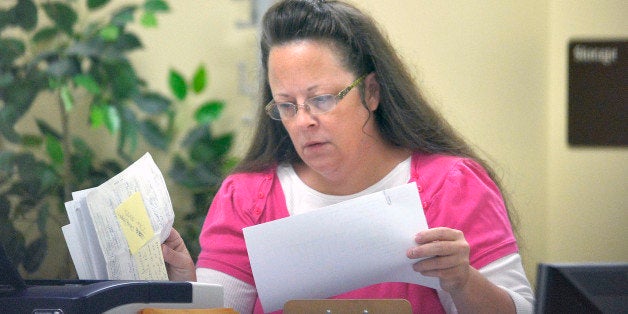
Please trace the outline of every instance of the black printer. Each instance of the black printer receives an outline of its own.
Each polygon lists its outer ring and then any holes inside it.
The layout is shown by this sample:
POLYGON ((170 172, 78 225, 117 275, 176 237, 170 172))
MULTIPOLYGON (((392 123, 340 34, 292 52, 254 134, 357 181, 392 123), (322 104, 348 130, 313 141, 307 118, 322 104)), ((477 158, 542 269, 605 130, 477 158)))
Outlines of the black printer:
POLYGON ((223 308, 223 288, 219 285, 185 282, 155 281, 109 280, 24 280, 7 256, 2 245, 0 243, 0 312, 5 313, 61 314, 70 313, 135 313, 144 308, 223 308))

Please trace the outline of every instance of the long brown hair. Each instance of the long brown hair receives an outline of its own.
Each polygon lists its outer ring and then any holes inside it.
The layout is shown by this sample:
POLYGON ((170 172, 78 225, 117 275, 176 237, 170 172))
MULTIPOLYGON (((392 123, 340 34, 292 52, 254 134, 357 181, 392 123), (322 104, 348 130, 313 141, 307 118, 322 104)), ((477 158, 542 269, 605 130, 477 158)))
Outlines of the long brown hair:
POLYGON ((286 0, 275 4, 266 13, 262 21, 261 46, 261 65, 260 82, 261 96, 256 130, 248 151, 241 162, 236 168, 234 172, 250 172, 263 171, 279 163, 299 161, 299 157, 282 123, 269 118, 262 109, 272 98, 267 75, 269 54, 272 47, 302 40, 313 40, 326 42, 342 56, 346 68, 357 76, 373 71, 380 86, 380 105, 373 115, 383 139, 396 146, 403 147, 415 152, 434 153, 460 156, 474 159, 484 167, 496 184, 500 185, 499 179, 492 169, 426 100, 415 83, 413 78, 385 35, 381 32, 374 20, 352 5, 340 1, 286 0))
POLYGON ((300 40, 315 40, 328 42, 343 56, 346 68, 357 76, 374 71, 380 87, 380 105, 373 114, 383 138, 394 145, 421 152, 449 154, 479 159, 469 146, 427 102, 420 92, 411 75, 387 39, 378 28, 374 20, 351 5, 338 1, 322 1, 288 0, 281 1, 270 8, 264 16, 262 23, 261 48, 261 96, 255 134, 248 151, 235 171, 260 171, 281 162, 291 162, 299 158, 281 122, 270 119, 262 108, 273 98, 267 78, 269 52, 272 47, 300 40))

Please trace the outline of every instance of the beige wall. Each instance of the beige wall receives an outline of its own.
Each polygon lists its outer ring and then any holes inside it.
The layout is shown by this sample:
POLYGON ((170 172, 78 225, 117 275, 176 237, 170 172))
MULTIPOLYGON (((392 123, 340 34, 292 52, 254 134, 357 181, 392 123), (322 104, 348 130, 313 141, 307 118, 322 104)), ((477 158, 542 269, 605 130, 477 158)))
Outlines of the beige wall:
POLYGON ((628 261, 628 246, 623 242, 628 236, 628 151, 624 148, 572 148, 567 145, 566 135, 567 99, 567 42, 572 37, 607 38, 628 36, 628 4, 624 1, 395 1, 395 5, 377 0, 365 0, 358 2, 379 20, 411 65, 415 67, 418 81, 454 125, 485 153, 494 159, 519 216, 519 231, 525 268, 534 283, 537 263, 542 262, 628 261))
MULTIPOLYGON (((624 149, 573 149, 566 145, 566 45, 569 38, 575 36, 628 36, 628 4, 621 0, 610 1, 476 1, 362 0, 353 2, 375 16, 416 74, 416 79, 432 101, 450 120, 455 127, 492 160, 509 193, 519 218, 519 231, 525 268, 531 280, 535 281, 536 267, 538 262, 628 261, 628 246, 621 242, 628 237, 628 194, 626 182, 628 175, 628 151, 624 149)), ((160 17, 160 27, 155 30, 140 30, 146 49, 133 55, 133 60, 151 86, 167 91, 167 71, 172 66, 190 75, 199 62, 205 63, 211 76, 210 90, 203 97, 224 98, 228 104, 227 113, 218 128, 238 131, 238 154, 242 153, 249 136, 253 100, 238 88, 240 66, 251 80, 247 86, 254 91, 257 49, 255 29, 236 26, 249 18, 248 1, 218 0, 201 1, 178 0, 169 2, 173 11, 160 17)))
POLYGON ((621 261, 628 262, 628 246, 625 241, 628 237, 628 150, 624 148, 574 148, 568 146, 565 137, 567 109, 567 91, 566 87, 567 75, 566 59, 568 54, 567 47, 569 39, 596 38, 619 38, 628 39, 628 2, 618 1, 589 1, 551 2, 549 52, 548 113, 547 120, 549 133, 546 140, 548 144, 548 175, 546 179, 548 200, 546 208, 548 215, 545 230, 548 239, 542 254, 542 260, 553 261, 621 261))

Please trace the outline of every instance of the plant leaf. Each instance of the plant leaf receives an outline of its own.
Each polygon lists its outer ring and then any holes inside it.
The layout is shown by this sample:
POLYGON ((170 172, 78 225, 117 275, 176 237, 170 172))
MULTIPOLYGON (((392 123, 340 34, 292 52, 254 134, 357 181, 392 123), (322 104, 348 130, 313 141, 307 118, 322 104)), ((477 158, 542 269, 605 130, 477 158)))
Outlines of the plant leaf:
POLYGON ((223 101, 213 100, 214 101, 209 101, 205 103, 199 108, 196 111, 194 116, 197 123, 202 124, 208 124, 218 119, 223 111, 225 105, 223 101))
POLYGON ((117 62, 106 68, 110 81, 111 80, 113 96, 118 100, 127 99, 138 91, 138 87, 139 81, 132 65, 127 61, 122 62, 117 62))
POLYGON ((39 268, 45 257, 47 250, 47 240, 45 236, 41 236, 26 247, 23 263, 22 264, 27 272, 33 272, 39 268))
POLYGON ((43 141, 41 137, 36 135, 32 135, 26 134, 21 136, 21 139, 20 144, 21 144, 27 147, 36 147, 40 145, 43 141))
POLYGON ((46 168, 40 173, 41 189, 45 192, 54 191, 56 187, 60 187, 63 183, 61 179, 54 170, 55 169, 50 168, 46 168))
POLYGON ((15 38, 0 38, 0 56, 2 56, 0 59, 0 64, 7 65, 11 65, 14 61, 16 59, 24 54, 26 47, 22 41, 15 38))
POLYGON ((84 88, 89 92, 95 95, 99 95, 101 91, 100 88, 98 84, 90 74, 78 74, 80 75, 74 76, 73 80, 76 85, 84 88))
POLYGON ((60 96, 62 100, 64 107, 67 112, 69 112, 73 109, 74 105, 74 101, 73 97, 69 88, 66 84, 62 85, 60 91, 60 96))
POLYGON ((234 137, 232 133, 228 133, 216 138, 210 143, 212 150, 213 154, 218 158, 221 158, 225 156, 228 152, 232 146, 234 137))
POLYGON ((58 28, 54 27, 45 27, 37 31, 33 37, 33 41, 37 43, 47 41, 53 38, 58 34, 59 30, 58 28))
POLYGON ((46 139, 46 151, 48 155, 53 162, 53 163, 58 165, 62 163, 64 158, 63 155, 64 154, 61 143, 58 139, 53 136, 47 134, 46 139))
POLYGON ((33 1, 29 0, 18 0, 17 5, 13 8, 16 20, 16 24, 25 30, 29 31, 34 29, 38 22, 37 9, 33 1))
POLYGON ((119 112, 115 106, 107 105, 105 107, 105 124, 110 133, 113 134, 119 131, 120 130, 121 120, 119 112))
POLYGON ((177 99, 182 100, 186 99, 187 93, 187 86, 185 80, 181 74, 175 70, 171 69, 169 72, 169 85, 171 90, 177 99))
POLYGON ((0 9, 0 31, 2 30, 12 22, 11 19, 9 12, 9 11, 0 9))
POLYGON ((184 160, 177 154, 173 159, 169 172, 169 176, 177 183, 189 188, 195 186, 190 182, 192 181, 189 177, 187 173, 187 166, 184 160))
POLYGON ((85 41, 75 42, 70 45, 65 52, 68 55, 73 56, 92 57, 96 57, 102 54, 105 47, 103 40, 99 38, 95 38, 85 41))
MULTIPOLYGON (((21 140, 20 135, 14 130, 13 125, 8 123, 3 123, 2 119, 0 114, 0 132, 5 139, 12 143, 14 143, 18 144, 21 140)), ((1 114, 3 112, 1 111, 0 111, 1 114)))
POLYGON ((135 103, 137 104, 140 109, 146 113, 153 115, 164 113, 169 109, 171 103, 170 100, 156 93, 146 93, 134 98, 135 103))
POLYGON ((11 204, 8 198, 4 195, 0 195, 0 221, 4 221, 8 220, 11 209, 11 204))
POLYGON ((75 137, 73 140, 74 153, 71 157, 71 164, 72 172, 78 183, 79 184, 89 179, 90 171, 92 167, 93 158, 94 152, 81 138, 75 137))
POLYGON ((170 138, 163 132, 162 132, 160 128, 157 124, 150 120, 144 120, 140 126, 140 131, 149 144, 153 146, 162 150, 166 150, 168 147, 170 142, 170 138))
POLYGON ((156 27, 158 24, 156 16, 153 12, 149 12, 147 11, 142 14, 142 16, 140 22, 144 27, 151 28, 156 27))
POLYGON ((9 177, 13 173, 14 161, 15 154, 13 152, 9 151, 0 151, 0 172, 2 175, 2 177, 9 177))
POLYGON ((4 106, 0 107, 0 122, 13 126, 31 107, 36 96, 39 91, 36 82, 24 81, 15 81, 8 87, 2 91, 3 95, 4 106))
POLYGON ((3 225, 0 229, 0 240, 4 246, 6 255, 12 260, 15 265, 21 264, 23 260, 25 249, 25 243, 24 236, 16 230, 11 221, 7 221, 7 225, 3 225))
POLYGON ((118 152, 124 156, 124 148, 127 144, 130 145, 130 151, 132 152, 136 150, 138 139, 138 127, 139 123, 133 110, 127 106, 121 107, 122 113, 122 118, 121 131, 119 136, 118 147, 118 152))
POLYGON ((118 26, 114 25, 108 25, 101 29, 99 33, 101 37, 102 38, 107 42, 113 42, 117 40, 119 38, 120 34, 120 30, 118 26))
POLYGON ((71 57, 64 57, 51 62, 50 62, 46 72, 51 76, 58 79, 72 76, 80 73, 80 64, 75 58, 71 57))
POLYGON ((111 1, 108 0, 87 0, 87 6, 90 10, 97 9, 105 5, 111 1))
POLYGON ((14 82, 15 78, 13 74, 4 72, 5 73, 0 73, 0 88, 5 88, 9 86, 10 84, 14 82))
POLYGON ((38 119, 36 119, 36 123, 40 132, 45 135, 50 135, 54 136, 57 140, 61 140, 61 135, 51 126, 44 120, 38 119))
POLYGON ((164 11, 169 11, 169 7, 167 3, 165 1, 161 0, 146 0, 145 4, 144 5, 145 10, 152 12, 164 11))
POLYGON ((90 107, 89 119, 90 125, 93 128, 97 128, 105 124, 106 116, 107 115, 106 106, 102 104, 95 104, 90 107))
POLYGON ((74 149, 75 154, 82 156, 81 157, 89 159, 91 162, 92 158, 93 160, 94 152, 84 140, 79 137, 75 137, 72 141, 72 145, 74 149))
MULTIPOLYGON (((48 220, 49 216, 49 206, 48 204, 44 204, 37 213, 37 221, 38 231, 43 234, 45 233, 48 220)), ((45 173, 44 176, 46 176, 45 173)), ((42 181, 44 180, 43 178, 42 181)))
POLYGON ((53 21, 55 25, 63 31, 68 34, 73 34, 73 27, 76 22, 78 18, 77 13, 68 5, 64 3, 56 1, 58 2, 49 2, 42 4, 43 9, 47 16, 53 21))
POLYGON ((209 163, 205 163, 201 162, 197 163, 192 170, 192 172, 196 176, 199 183, 200 183, 200 187, 206 187, 218 184, 221 182, 221 175, 216 168, 215 164, 217 163, 216 159, 212 159, 213 161, 209 163))
POLYGON ((189 130, 182 142, 181 145, 186 148, 189 148, 205 138, 211 138, 211 131, 208 125, 199 125, 189 130))
POLYGON ((120 36, 119 37, 115 44, 115 47, 120 50, 125 51, 129 51, 143 47, 142 46, 142 44, 140 40, 136 35, 129 33, 125 33, 120 36))
POLYGON ((119 26, 123 26, 134 20, 134 13, 137 9, 137 7, 132 5, 131 6, 127 6, 123 7, 116 12, 112 15, 111 24, 119 26))
POLYGON ((194 93, 198 94, 202 91, 203 91, 206 85, 206 71, 204 65, 200 65, 195 73, 193 77, 192 84, 192 88, 194 92, 194 93))

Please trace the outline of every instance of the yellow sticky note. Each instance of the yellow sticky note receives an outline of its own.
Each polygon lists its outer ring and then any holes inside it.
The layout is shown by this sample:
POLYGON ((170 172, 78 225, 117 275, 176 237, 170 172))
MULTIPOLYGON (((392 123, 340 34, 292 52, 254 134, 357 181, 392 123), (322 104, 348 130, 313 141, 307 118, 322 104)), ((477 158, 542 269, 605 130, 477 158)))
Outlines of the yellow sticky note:
POLYGON ((116 216, 129 246, 132 255, 134 254, 154 236, 154 232, 147 211, 145 207, 140 193, 136 192, 118 206, 115 210, 116 216))

